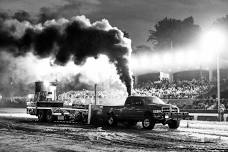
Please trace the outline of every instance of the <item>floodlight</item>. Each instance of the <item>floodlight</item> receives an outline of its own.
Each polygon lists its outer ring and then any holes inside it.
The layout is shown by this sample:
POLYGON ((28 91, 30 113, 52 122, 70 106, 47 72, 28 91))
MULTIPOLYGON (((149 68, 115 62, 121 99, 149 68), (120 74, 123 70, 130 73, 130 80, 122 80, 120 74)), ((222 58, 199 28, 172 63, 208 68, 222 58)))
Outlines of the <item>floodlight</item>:
POLYGON ((212 29, 208 31, 203 34, 201 38, 201 44, 204 50, 209 51, 216 51, 214 52, 218 53, 223 50, 223 49, 225 45, 225 41, 226 39, 225 35, 223 31, 219 29, 212 29))
POLYGON ((221 51, 223 51, 225 45, 226 39, 224 32, 223 32, 219 29, 213 29, 203 34, 201 40, 202 46, 205 50, 203 51, 206 51, 215 52, 217 57, 217 91, 218 107, 218 111, 219 121, 221 121, 221 114, 219 109, 220 105, 220 65, 219 56, 221 51))

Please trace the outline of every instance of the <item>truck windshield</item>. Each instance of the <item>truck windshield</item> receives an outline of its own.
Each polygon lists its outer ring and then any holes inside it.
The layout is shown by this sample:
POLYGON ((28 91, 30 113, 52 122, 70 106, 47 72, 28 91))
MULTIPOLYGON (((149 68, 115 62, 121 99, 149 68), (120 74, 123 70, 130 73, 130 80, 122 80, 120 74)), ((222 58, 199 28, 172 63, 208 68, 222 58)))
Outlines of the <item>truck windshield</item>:
POLYGON ((163 102, 160 98, 156 97, 148 97, 144 100, 146 100, 146 104, 165 104, 164 101, 163 102))

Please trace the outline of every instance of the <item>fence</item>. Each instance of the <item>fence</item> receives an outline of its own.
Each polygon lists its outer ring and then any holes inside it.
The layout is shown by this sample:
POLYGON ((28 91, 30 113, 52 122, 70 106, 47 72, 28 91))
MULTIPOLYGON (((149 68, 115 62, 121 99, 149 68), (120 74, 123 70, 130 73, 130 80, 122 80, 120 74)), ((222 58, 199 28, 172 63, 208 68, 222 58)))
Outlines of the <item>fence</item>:
POLYGON ((26 106, 26 102, 28 101, 28 98, 26 97, 10 97, 6 98, 2 98, 0 101, 0 108, 7 107, 23 108, 27 107, 26 106))
MULTIPOLYGON (((180 108, 180 111, 185 112, 189 112, 194 118, 194 120, 211 121, 217 121, 219 120, 218 109, 218 101, 215 99, 166 99, 165 102, 168 103, 176 105, 180 108)), ((222 112, 221 121, 228 121, 228 99, 223 99, 219 102, 224 105, 226 110, 225 109, 223 113, 222 112)))
MULTIPOLYGON (((203 110, 210 111, 217 110, 218 108, 218 101, 215 99, 164 99, 165 102, 171 104, 178 106, 180 109, 185 110, 203 110)), ((225 109, 228 109, 228 99, 221 99, 220 102, 222 104, 225 106, 225 109)))

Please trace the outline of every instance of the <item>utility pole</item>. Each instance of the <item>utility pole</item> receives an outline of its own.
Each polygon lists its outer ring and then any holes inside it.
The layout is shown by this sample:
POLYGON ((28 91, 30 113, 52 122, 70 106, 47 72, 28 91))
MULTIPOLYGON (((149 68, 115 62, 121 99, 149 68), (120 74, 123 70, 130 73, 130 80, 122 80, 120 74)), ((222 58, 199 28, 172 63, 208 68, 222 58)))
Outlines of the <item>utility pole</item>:
POLYGON ((221 117, 220 104, 220 63, 219 54, 217 54, 217 92, 218 106, 218 113, 219 121, 221 121, 221 117))
POLYGON ((94 95, 95 102, 95 106, 97 103, 97 85, 96 82, 94 86, 95 92, 95 97, 94 95))

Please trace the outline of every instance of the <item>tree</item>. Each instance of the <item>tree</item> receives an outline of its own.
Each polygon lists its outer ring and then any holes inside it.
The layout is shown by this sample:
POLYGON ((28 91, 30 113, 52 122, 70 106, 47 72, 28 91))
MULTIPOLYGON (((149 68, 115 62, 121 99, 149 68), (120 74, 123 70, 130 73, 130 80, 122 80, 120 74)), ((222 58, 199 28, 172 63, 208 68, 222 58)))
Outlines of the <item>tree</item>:
POLYGON ((179 20, 171 18, 167 18, 167 17, 157 23, 152 30, 149 30, 149 34, 148 41, 151 41, 156 49, 168 49, 172 47, 179 47, 187 45, 191 43, 199 33, 200 32, 200 28, 199 26, 194 24, 194 20, 193 17, 189 17, 183 20, 179 20))
POLYGON ((137 46, 133 48, 133 52, 131 53, 135 54, 138 54, 149 53, 153 52, 153 49, 149 46, 142 44, 141 45, 137 45, 137 46))
POLYGON ((214 23, 215 26, 220 26, 220 28, 226 29, 228 32, 228 15, 224 16, 226 17, 222 17, 217 19, 216 20, 214 23))

